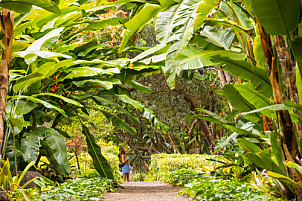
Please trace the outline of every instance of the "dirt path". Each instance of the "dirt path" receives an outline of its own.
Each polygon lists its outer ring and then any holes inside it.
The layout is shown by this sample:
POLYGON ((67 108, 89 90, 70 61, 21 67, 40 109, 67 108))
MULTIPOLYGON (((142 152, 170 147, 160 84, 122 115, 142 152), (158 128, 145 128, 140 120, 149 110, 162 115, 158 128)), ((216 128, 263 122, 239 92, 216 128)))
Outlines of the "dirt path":
POLYGON ((166 184, 162 182, 156 181, 152 181, 148 182, 127 182, 120 185, 126 188, 122 189, 119 189, 118 192, 108 193, 105 197, 104 201, 119 201, 117 200, 126 201, 182 201, 191 200, 186 197, 183 196, 179 196, 178 193, 182 189, 179 187, 175 187, 171 185, 166 184))

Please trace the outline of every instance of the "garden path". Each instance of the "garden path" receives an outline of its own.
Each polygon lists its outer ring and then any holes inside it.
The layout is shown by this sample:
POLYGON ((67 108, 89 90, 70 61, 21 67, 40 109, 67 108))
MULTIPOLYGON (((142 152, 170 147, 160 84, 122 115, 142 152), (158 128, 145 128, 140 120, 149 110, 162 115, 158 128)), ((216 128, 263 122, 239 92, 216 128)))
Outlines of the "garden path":
POLYGON ((144 182, 127 182, 120 185, 124 187, 123 189, 118 189, 118 192, 107 193, 104 200, 107 201, 115 201, 119 200, 124 201, 186 201, 190 199, 184 196, 179 196, 178 193, 182 188, 181 187, 177 187, 158 181, 146 181, 144 182))

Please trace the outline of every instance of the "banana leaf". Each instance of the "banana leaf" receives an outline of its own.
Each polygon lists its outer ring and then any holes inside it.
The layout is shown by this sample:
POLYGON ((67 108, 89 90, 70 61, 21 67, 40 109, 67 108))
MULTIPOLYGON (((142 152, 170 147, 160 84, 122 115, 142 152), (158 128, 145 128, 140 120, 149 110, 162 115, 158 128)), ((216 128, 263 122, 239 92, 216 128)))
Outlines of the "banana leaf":
POLYGON ((93 160, 93 164, 95 168, 101 176, 111 179, 114 179, 112 169, 105 157, 103 156, 101 152, 101 148, 97 145, 93 136, 94 135, 91 135, 87 127, 83 124, 82 125, 82 131, 86 138, 86 140, 88 148, 88 152, 92 158, 93 160))

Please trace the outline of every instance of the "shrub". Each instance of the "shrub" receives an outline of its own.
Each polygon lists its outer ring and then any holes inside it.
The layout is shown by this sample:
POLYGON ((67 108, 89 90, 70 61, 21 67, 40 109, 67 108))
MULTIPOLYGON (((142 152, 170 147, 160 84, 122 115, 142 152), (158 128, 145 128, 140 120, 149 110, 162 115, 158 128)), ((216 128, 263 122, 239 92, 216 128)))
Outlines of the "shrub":
POLYGON ((195 179, 202 177, 203 173, 197 172, 198 171, 183 169, 179 169, 181 170, 177 170, 170 173, 166 173, 166 174, 163 180, 168 183, 179 186, 179 185, 183 185, 188 183, 195 179))
POLYGON ((220 156, 211 155, 191 154, 193 155, 185 154, 154 154, 151 158, 150 173, 150 177, 154 180, 161 180, 164 178, 165 174, 176 170, 185 169, 192 170, 196 170, 199 172, 212 172, 217 165, 217 163, 206 159, 221 158, 220 156))

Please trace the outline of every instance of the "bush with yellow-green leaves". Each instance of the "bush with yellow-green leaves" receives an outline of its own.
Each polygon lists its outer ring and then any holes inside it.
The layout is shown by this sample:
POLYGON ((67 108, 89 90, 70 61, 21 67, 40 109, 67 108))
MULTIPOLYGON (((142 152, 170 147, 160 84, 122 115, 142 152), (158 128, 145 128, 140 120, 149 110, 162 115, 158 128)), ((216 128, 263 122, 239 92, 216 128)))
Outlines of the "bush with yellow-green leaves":
POLYGON ((220 156, 200 154, 154 154, 151 158, 151 164, 149 168, 150 171, 148 176, 149 180, 162 180, 164 177, 166 173, 173 172, 173 171, 182 169, 195 170, 199 172, 208 173, 212 172, 219 164, 216 162, 212 161, 212 159, 221 159, 221 157, 220 156))

